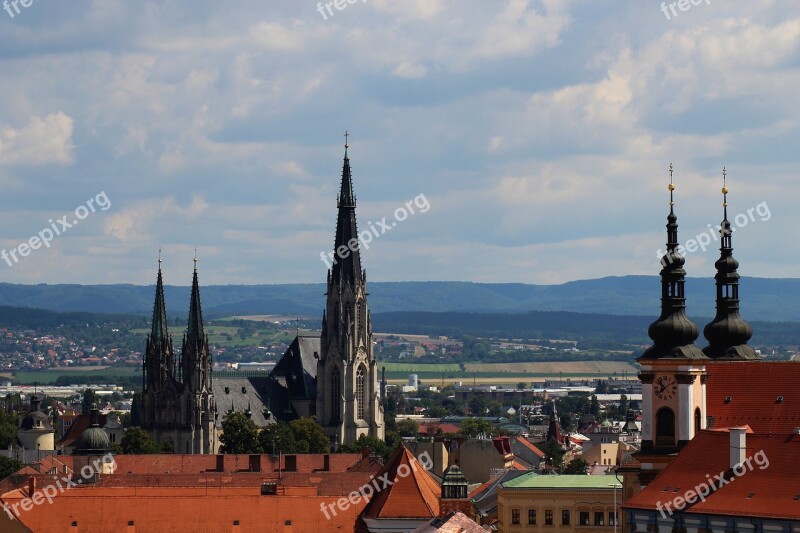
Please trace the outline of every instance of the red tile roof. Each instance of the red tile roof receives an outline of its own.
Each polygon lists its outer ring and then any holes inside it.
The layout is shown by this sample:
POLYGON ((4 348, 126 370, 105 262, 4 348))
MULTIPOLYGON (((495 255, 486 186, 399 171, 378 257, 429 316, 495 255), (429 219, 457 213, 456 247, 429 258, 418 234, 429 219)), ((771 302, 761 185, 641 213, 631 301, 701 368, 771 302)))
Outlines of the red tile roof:
MULTIPOLYGON (((747 469, 740 479, 731 473, 733 480, 705 498, 705 502, 699 501, 682 511, 688 513, 800 520, 800 460, 800 435, 757 435, 748 434, 746 438, 746 457, 752 457, 752 469, 747 469)), ((728 432, 712 431, 701 431, 698 436, 691 440, 670 465, 662 472, 642 491, 624 504, 625 508, 656 510, 659 503, 663 506, 677 497, 684 497, 688 491, 708 482, 708 476, 718 485, 715 476, 729 470, 729 454, 730 438, 728 432)))
MULTIPOLYGON (((353 531, 365 501, 347 505, 345 510, 336 504, 372 479, 381 467, 380 463, 364 461, 360 454, 329 455, 330 470, 322 470, 325 463, 323 455, 296 455, 297 471, 277 473, 277 459, 267 455, 259 455, 261 471, 250 471, 251 456, 224 455, 221 471, 217 471, 217 456, 183 455, 116 456, 117 468, 115 474, 101 475, 99 484, 82 485, 65 491, 48 503, 23 512, 20 504, 29 495, 29 478, 35 478, 38 492, 53 482, 52 468, 56 469, 59 477, 66 477, 94 458, 70 456, 46 457, 37 465, 26 467, 0 484, 0 503, 18 504, 19 522, 32 531, 68 531, 72 521, 78 522, 78 531, 124 531, 130 521, 142 531, 165 531, 165 525, 180 523, 182 530, 197 532, 230 531, 235 521, 239 521, 241 532, 291 529, 295 531, 353 531), (275 483, 276 495, 261 495, 263 482, 275 483), (327 518, 322 510, 323 506, 328 510, 327 518)), ((5 525, 0 521, 0 531, 5 531, 5 525)))
POLYGON ((739 361, 737 362, 712 362, 705 364, 709 375, 706 388, 707 400, 707 414, 713 418, 712 429, 749 425, 756 434, 787 434, 800 425, 800 362, 787 362, 739 361))
POLYGON ((524 437, 519 437, 521 438, 517 438, 517 442, 529 449, 541 458, 544 458, 545 456, 544 452, 543 452, 524 437))
POLYGON ((394 454, 383 468, 375 477, 375 483, 381 486, 382 490, 378 491, 365 508, 362 516, 366 518, 390 519, 395 518, 420 518, 429 519, 439 515, 439 500, 441 493, 441 487, 408 450, 405 446, 401 446, 394 454), (393 483, 389 486, 385 486, 381 479, 387 479, 393 483), (403 476, 404 471, 408 473, 403 476))

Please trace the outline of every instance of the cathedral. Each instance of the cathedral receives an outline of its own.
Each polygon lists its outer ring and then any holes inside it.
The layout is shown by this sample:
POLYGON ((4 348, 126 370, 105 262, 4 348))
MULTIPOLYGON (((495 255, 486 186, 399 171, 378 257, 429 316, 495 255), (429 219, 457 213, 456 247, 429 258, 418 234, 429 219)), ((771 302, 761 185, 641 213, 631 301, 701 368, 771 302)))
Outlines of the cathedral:
POLYGON ((134 420, 158 441, 173 443, 175 453, 208 454, 218 452, 218 432, 225 414, 234 411, 244 411, 260 426, 312 416, 321 424, 334 446, 350 444, 363 435, 384 440, 384 416, 378 384, 378 366, 374 355, 371 318, 367 302, 367 273, 362 269, 356 217, 356 204, 347 145, 345 151, 340 191, 337 201, 338 212, 332 264, 327 273, 327 300, 322 319, 322 330, 319 336, 298 335, 267 377, 221 378, 212 383, 212 364, 207 337, 204 333, 196 264, 193 278, 188 328, 183 340, 180 362, 176 361, 168 331, 160 259, 151 332, 148 338, 143 367, 143 390, 141 402, 134 406, 134 420))
POLYGON ((204 333, 196 261, 193 277, 187 330, 183 338, 180 362, 176 362, 172 341, 167 328, 167 318, 160 257, 151 331, 148 337, 143 365, 143 388, 140 401, 135 405, 133 414, 136 423, 150 432, 154 439, 162 443, 170 443, 175 453, 196 454, 216 453, 218 446, 215 428, 216 409, 212 387, 211 357, 207 337, 204 333))

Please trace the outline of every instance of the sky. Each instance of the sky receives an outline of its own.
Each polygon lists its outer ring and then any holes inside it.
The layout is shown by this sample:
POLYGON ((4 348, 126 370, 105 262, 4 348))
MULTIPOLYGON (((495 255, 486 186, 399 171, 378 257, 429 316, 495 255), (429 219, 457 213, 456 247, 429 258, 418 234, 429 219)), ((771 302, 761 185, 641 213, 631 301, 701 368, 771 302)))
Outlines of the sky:
POLYGON ((658 251, 664 247, 670 163, 674 165, 675 199, 681 240, 712 241, 686 255, 689 276, 710 276, 718 253, 708 231, 722 219, 722 167, 727 167, 730 218, 740 215, 733 241, 743 276, 798 277, 800 257, 794 234, 800 226, 798 163, 800 159, 800 3, 788 0, 686 0, 679 5, 646 0, 367 0, 330 4, 302 0, 35 1, 0 11, 0 249, 0 283, 153 284, 160 247, 166 284, 189 285, 195 248, 203 284, 321 283, 327 267, 319 256, 332 248, 346 129, 358 207, 359 229, 372 233, 362 258, 370 281, 450 280, 549 284, 608 276, 659 273, 658 251))

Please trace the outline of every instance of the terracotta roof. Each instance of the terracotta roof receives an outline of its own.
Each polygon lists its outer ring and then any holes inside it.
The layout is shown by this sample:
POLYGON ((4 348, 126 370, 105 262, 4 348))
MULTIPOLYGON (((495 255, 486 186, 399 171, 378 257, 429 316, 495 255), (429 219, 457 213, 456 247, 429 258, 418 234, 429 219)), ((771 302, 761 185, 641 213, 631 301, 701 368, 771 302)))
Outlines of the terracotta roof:
MULTIPOLYGON (((683 511, 687 513, 789 519, 800 520, 800 487, 796 481, 800 476, 800 435, 750 435, 746 436, 746 457, 752 457, 752 469, 748 469, 739 479, 731 473, 733 480, 705 498, 705 502, 699 501, 683 511)), ((623 507, 638 509, 657 510, 657 505, 669 502, 708 481, 707 474, 719 486, 716 476, 729 470, 729 454, 730 438, 727 432, 701 431, 655 479, 641 492, 626 502, 623 507)))
POLYGON ((525 438, 520 437, 515 440, 519 443, 524 446, 533 452, 541 458, 545 458, 545 454, 537 447, 525 438))
POLYGON ((709 376, 707 384, 707 414, 713 419, 710 427, 714 429, 749 425, 756 434, 787 434, 800 425, 800 362, 776 362, 748 361, 724 362, 723 361, 705 363, 709 376))
POLYGON ((429 519, 439 515, 439 500, 441 493, 441 489, 434 479, 416 459, 405 446, 401 446, 394 454, 375 477, 375 483, 381 486, 382 490, 378 491, 368 504, 362 513, 362 517, 383 519, 400 518, 418 518, 429 519), (385 487, 381 479, 388 479, 392 484, 385 487), (409 473, 404 476, 398 475, 405 472, 409 473))
MULTIPOLYGON (((115 474, 101 475, 99 484, 81 485, 61 493, 49 505, 37 505, 27 512, 18 507, 21 523, 31 531, 67 531, 73 522, 77 522, 78 531, 124 531, 130 522, 143 531, 164 531, 164 524, 180 523, 183 530, 197 532, 229 531, 236 520, 243 531, 281 530, 285 528, 297 531, 353 531, 366 502, 360 501, 343 510, 335 504, 372 479, 381 467, 380 463, 364 461, 360 454, 329 455, 330 470, 323 470, 325 455, 296 455, 297 472, 276 471, 277 459, 267 455, 259 456, 260 471, 250 471, 252 456, 222 455, 221 471, 216 470, 218 456, 184 456, 178 455, 116 456, 117 468, 115 474), (274 483, 275 492, 269 495, 261 493, 264 482, 274 483), (328 511, 328 517, 322 510, 324 506, 328 511)), ((27 467, 3 481, 0 487, 0 503, 17 504, 29 496, 29 479, 34 478, 39 491, 54 482, 51 468, 56 468, 60 478, 67 476, 95 458, 67 456, 45 457, 40 464, 27 467)))

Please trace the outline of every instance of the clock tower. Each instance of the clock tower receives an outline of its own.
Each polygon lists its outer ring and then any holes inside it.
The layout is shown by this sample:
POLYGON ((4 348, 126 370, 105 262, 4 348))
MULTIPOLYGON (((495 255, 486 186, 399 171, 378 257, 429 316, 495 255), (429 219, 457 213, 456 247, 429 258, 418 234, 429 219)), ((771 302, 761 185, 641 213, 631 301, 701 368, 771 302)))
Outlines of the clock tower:
POLYGON ((669 463, 674 454, 706 426, 706 400, 705 385, 707 377, 705 365, 709 358, 693 343, 699 334, 699 327, 687 317, 685 310, 685 258, 679 253, 677 216, 674 211, 672 170, 670 166, 670 209, 667 226, 668 239, 666 252, 661 260, 661 315, 649 328, 648 333, 654 344, 644 352, 640 358, 643 406, 642 446, 637 458, 641 465, 640 481, 643 486, 669 463))

